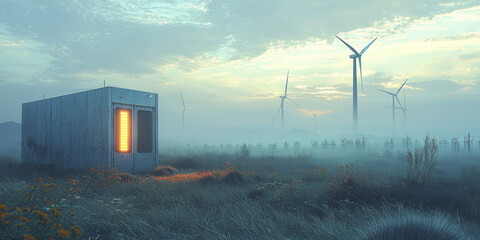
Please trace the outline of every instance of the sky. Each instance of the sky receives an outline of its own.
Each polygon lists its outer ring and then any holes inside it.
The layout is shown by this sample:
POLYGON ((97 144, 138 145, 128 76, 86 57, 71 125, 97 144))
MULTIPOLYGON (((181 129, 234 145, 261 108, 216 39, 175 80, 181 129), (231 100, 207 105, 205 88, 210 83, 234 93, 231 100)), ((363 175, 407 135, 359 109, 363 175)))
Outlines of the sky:
POLYGON ((315 125, 313 113, 317 114, 317 130, 320 135, 334 135, 352 132, 352 61, 348 56, 353 53, 334 36, 339 36, 359 51, 373 39, 378 38, 362 56, 363 91, 359 80, 359 132, 367 134, 384 135, 427 134, 464 136, 468 132, 480 136, 480 47, 480 1, 407 0, 393 1, 371 0, 362 1, 306 0, 300 2, 287 0, 239 1, 230 0, 156 1, 138 0, 132 1, 114 0, 44 1, 0 0, 0 122, 21 120, 21 103, 103 87, 105 80, 105 85, 159 93, 159 138, 175 140, 195 139, 199 141, 265 134, 281 134, 281 118, 278 112, 287 74, 289 70, 288 96, 297 104, 285 101, 285 134, 292 131, 314 133, 315 125), (396 128, 392 127, 391 96, 377 90, 395 92, 408 77, 408 82, 398 95, 401 103, 407 105, 406 124, 401 110, 396 110, 396 128), (187 110, 185 114, 185 133, 181 127, 182 90, 187 110))

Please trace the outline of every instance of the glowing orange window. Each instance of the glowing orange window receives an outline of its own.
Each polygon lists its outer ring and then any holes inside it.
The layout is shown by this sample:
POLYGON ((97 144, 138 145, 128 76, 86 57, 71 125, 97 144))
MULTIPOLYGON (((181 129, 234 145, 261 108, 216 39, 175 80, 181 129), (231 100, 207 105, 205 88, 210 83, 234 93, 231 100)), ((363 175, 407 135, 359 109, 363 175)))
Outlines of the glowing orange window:
POLYGON ((115 148, 117 152, 123 153, 127 153, 131 152, 131 148, 132 144, 131 140, 132 138, 132 122, 131 110, 126 108, 116 108, 115 120, 116 122, 115 126, 116 140, 115 148))

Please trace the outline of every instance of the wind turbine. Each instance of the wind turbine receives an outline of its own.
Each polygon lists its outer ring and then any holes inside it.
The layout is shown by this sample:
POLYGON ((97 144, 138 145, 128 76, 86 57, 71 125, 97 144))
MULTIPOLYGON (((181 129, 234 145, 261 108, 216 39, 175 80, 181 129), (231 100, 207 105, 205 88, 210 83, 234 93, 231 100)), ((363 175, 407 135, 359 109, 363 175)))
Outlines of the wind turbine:
POLYGON ((400 91, 406 83, 408 81, 408 77, 397 91, 396 93, 392 93, 384 90, 378 89, 378 90, 386 93, 392 96, 392 125, 394 129, 395 127, 395 100, 397 101, 400 106, 400 107, 404 112, 405 115, 405 111, 400 102, 397 96, 400 91))
POLYGON ((284 129, 284 103, 285 99, 287 99, 293 103, 296 104, 296 103, 291 100, 291 99, 287 97, 287 92, 288 82, 289 72, 288 70, 287 75, 285 88, 285 92, 283 96, 279 96, 281 100, 281 104, 277 112, 277 116, 280 111, 281 111, 282 117, 282 132, 284 129))
POLYGON ((411 112, 411 110, 407 109, 406 102, 406 92, 405 90, 403 91, 404 95, 404 103, 403 108, 399 108, 402 109, 404 118, 404 127, 406 130, 406 113, 407 111, 411 112))
POLYGON ((181 97, 183 106, 182 113, 182 130, 184 133, 184 118, 186 109, 183 96, 181 89, 180 91, 181 97))
POLYGON ((271 113, 271 126, 272 132, 274 129, 274 122, 277 116, 275 114, 271 113))
POLYGON ((404 121, 404 129, 406 129, 406 113, 407 109, 406 104, 406 99, 405 90, 403 91, 404 95, 404 104, 402 109, 403 113, 404 121))
POLYGON ((353 61, 353 127, 355 132, 358 132, 358 113, 357 92, 357 78, 356 61, 357 57, 359 63, 361 79, 362 87, 362 92, 363 90, 363 79, 362 72, 361 57, 366 50, 370 47, 377 38, 376 38, 365 47, 364 47, 360 53, 358 52, 352 47, 351 46, 336 35, 335 35, 338 39, 344 43, 354 54, 353 54, 349 56, 353 61))

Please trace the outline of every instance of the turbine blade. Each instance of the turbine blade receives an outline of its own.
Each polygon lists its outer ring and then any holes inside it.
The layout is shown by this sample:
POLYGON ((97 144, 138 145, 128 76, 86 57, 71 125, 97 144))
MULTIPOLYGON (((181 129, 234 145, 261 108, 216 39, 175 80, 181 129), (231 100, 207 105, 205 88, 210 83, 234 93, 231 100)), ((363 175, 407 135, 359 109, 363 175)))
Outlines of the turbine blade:
POLYGON ((338 39, 344 43, 347 47, 355 53, 355 54, 360 55, 356 50, 343 40, 336 35, 335 35, 338 39))
POLYGON ((288 83, 289 71, 288 69, 287 75, 285 89, 285 95, 284 95, 286 98, 287 94, 287 89, 288 83))
POLYGON ((375 38, 372 42, 367 45, 360 53, 361 56, 373 43, 377 38, 375 38))
POLYGON ((392 95, 396 95, 390 92, 379 89, 376 90, 378 90, 386 93, 392 95))
POLYGON ((181 89, 180 91, 181 97, 183 106, 183 110, 185 110, 186 109, 183 96, 181 89))
POLYGON ((291 98, 286 97, 286 99, 287 99, 293 103, 298 107, 300 107, 297 103, 290 99, 291 98))
POLYGON ((358 58, 360 71, 361 79, 362 91, 363 93, 363 82, 362 69, 361 58, 361 54, 358 58))
POLYGON ((408 77, 398 90, 396 94, 398 94, 403 87, 406 83, 408 81, 408 77))
POLYGON ((394 95, 395 99, 396 99, 398 104, 399 104, 401 109, 403 110, 403 107, 398 98, 397 95, 394 95))
POLYGON ((284 102, 282 98, 281 104, 277 112, 276 117, 278 117, 278 113, 279 115, 281 108, 282 110, 283 105, 283 101, 284 102))

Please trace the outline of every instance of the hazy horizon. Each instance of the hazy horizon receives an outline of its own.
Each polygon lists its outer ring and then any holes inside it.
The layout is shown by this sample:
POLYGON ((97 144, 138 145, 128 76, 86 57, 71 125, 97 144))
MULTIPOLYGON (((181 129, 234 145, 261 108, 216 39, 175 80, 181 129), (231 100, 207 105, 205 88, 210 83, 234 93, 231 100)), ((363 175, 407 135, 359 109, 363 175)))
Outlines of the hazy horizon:
POLYGON ((242 141, 249 138, 281 136, 280 115, 272 122, 272 115, 277 115, 288 69, 289 75, 288 96, 300 106, 285 101, 285 132, 307 132, 313 134, 315 130, 313 112, 326 113, 318 115, 318 134, 328 136, 352 133, 352 68, 351 51, 334 36, 339 36, 359 51, 373 39, 379 37, 362 57, 364 91, 359 80, 359 133, 380 136, 423 136, 427 133, 438 136, 465 136, 468 132, 479 137, 480 69, 480 3, 476 1, 422 1, 405 0, 393 2, 374 0, 359 4, 354 1, 308 1, 298 5, 291 1, 199 1, 86 1, 7 1, 0 2, 0 122, 12 121, 21 122, 21 103, 68 94, 103 87, 104 81, 109 86, 159 93, 159 138, 164 140, 210 142, 221 139, 242 141), (396 110, 396 130, 392 129, 391 96, 377 90, 396 91, 406 78, 410 78, 398 97, 404 105, 404 90, 408 108, 406 128, 403 127, 403 111, 396 110), (182 90, 187 110, 185 114, 185 132, 181 131, 182 90))

